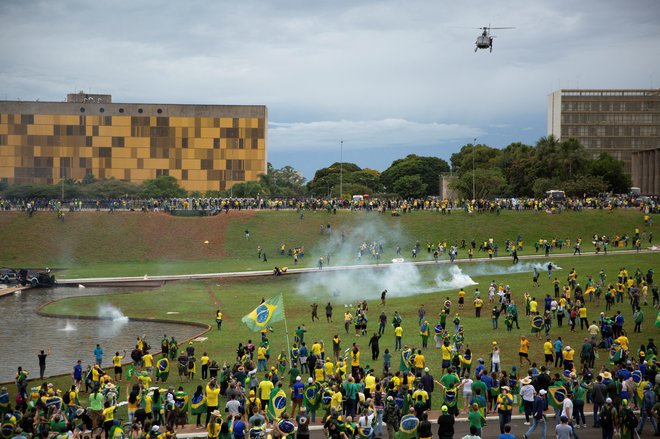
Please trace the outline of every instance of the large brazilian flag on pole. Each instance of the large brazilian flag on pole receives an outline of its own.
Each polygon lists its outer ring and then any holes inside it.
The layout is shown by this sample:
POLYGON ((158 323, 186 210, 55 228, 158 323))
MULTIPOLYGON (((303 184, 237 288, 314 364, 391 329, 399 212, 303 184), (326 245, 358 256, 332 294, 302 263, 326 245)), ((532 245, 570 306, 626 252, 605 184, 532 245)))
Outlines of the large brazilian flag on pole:
POLYGON ((270 298, 261 304, 251 312, 243 317, 242 320, 248 327, 250 329, 255 332, 260 331, 265 328, 278 321, 284 320, 284 309, 282 295, 280 294, 270 298))

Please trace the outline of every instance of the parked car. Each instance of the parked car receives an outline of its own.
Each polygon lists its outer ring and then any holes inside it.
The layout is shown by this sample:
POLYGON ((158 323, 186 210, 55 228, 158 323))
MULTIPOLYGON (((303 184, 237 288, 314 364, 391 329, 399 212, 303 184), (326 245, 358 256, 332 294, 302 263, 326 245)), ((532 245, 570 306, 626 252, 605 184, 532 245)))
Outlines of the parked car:
POLYGON ((2 267, 1 269, 0 267, 0 283, 5 284, 9 284, 17 281, 17 273, 14 269, 6 267, 2 267))
POLYGON ((23 286, 29 285, 33 287, 50 287, 55 286, 55 276, 50 274, 50 270, 43 271, 35 270, 31 270, 21 269, 18 273, 18 282, 23 286))

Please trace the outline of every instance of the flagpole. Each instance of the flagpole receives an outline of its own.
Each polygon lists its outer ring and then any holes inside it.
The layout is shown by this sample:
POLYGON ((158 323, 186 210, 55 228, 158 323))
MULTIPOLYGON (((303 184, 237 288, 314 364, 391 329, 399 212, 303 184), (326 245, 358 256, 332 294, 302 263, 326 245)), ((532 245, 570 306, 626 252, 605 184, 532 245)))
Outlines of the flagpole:
MULTIPOLYGON (((287 345, 287 349, 288 353, 287 357, 289 358, 289 367, 291 370, 292 366, 291 350, 290 346, 289 335, 286 316, 286 309, 283 304, 283 309, 285 329, 287 345)), ((282 304, 284 303, 282 297, 282 304)))

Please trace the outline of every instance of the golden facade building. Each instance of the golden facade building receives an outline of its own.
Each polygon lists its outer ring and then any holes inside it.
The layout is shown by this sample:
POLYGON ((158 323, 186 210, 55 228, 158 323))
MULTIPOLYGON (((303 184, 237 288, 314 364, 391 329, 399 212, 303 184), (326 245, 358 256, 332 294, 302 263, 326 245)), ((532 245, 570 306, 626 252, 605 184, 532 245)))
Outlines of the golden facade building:
POLYGON ((660 89, 563 89, 554 92, 548 96, 547 132, 560 140, 571 138, 578 140, 594 158, 604 152, 624 162, 626 172, 634 175, 632 155, 637 151, 652 149, 660 147, 660 89))
POLYGON ((99 179, 113 178, 137 183, 163 175, 174 176, 187 191, 226 190, 236 182, 255 181, 267 170, 267 106, 152 104, 113 103, 110 95, 94 95, 81 93, 68 95, 66 102, 46 102, 0 101, 0 179, 12 184, 52 184, 64 179, 82 180, 89 173, 99 179))

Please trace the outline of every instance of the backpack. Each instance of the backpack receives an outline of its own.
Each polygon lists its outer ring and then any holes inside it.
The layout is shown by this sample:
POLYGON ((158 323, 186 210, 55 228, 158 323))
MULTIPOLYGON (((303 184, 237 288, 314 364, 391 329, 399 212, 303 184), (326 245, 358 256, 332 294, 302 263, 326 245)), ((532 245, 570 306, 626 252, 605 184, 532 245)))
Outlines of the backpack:
POLYGON ((624 423, 627 428, 631 430, 637 427, 638 423, 638 420, 636 416, 632 410, 628 410, 630 411, 627 411, 624 419, 624 423))
POLYGON ((62 397, 62 401, 66 404, 68 405, 71 401, 70 400, 70 391, 65 391, 62 397))
POLYGON ((599 416, 601 425, 605 427, 611 427, 613 424, 612 409, 611 405, 610 407, 604 406, 600 411, 599 416))

